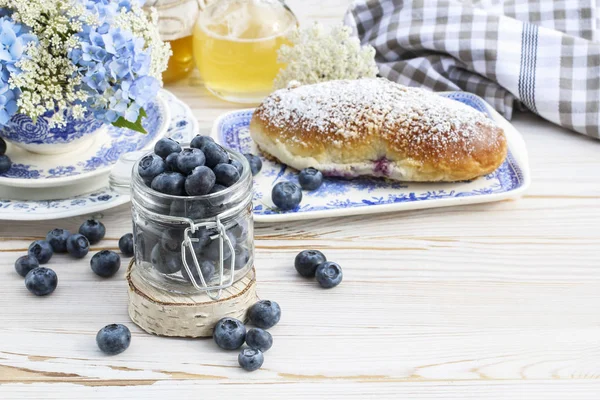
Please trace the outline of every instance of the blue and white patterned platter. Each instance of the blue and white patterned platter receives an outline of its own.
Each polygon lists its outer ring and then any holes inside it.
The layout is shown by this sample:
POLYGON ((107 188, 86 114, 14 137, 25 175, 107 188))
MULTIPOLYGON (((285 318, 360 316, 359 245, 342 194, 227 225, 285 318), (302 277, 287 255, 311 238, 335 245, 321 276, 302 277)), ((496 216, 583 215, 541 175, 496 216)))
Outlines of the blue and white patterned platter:
POLYGON ((33 188, 55 188, 78 183, 102 175, 107 175, 114 164, 122 154, 147 148, 151 146, 166 133, 170 116, 170 111, 166 101, 171 94, 161 91, 157 99, 147 107, 147 116, 142 123, 147 132, 145 135, 128 129, 106 126, 90 140, 90 144, 82 149, 67 153, 55 155, 44 155, 32 153, 9 144, 7 152, 13 163, 11 169, 4 174, 0 175, 0 185, 5 186, 33 188))
MULTIPOLYGON (((480 98, 471 94, 460 92, 442 93, 442 95, 464 103, 490 116, 505 130, 509 147, 509 154, 505 162, 493 173, 469 182, 443 183, 423 183, 395 182, 378 178, 365 177, 351 180, 327 178, 321 188, 312 192, 303 191, 303 200, 297 209, 286 212, 280 212, 275 209, 271 199, 271 189, 278 182, 287 180, 297 182, 297 172, 285 165, 268 160, 261 155, 263 169, 255 178, 254 219, 258 222, 273 222, 385 212, 489 202, 518 197, 529 186, 530 178, 526 148, 520 134, 511 125, 480 98)), ((215 122, 212 135, 219 143, 231 149, 244 153, 260 154, 249 134, 249 124, 253 109, 233 112, 222 116, 215 122)))
MULTIPOLYGON (((106 186, 88 194, 75 196, 60 200, 27 201, 17 200, 3 200, 0 194, 0 220, 14 220, 18 221, 37 220, 47 220, 64 218, 82 215, 89 215, 127 203, 130 199, 128 195, 120 194, 106 186)), ((164 89, 161 94, 170 115, 170 119, 165 119, 168 124, 165 135, 181 142, 189 142, 198 133, 198 123, 189 107, 164 89)), ((153 142, 161 138, 161 135, 151 140, 153 142)))

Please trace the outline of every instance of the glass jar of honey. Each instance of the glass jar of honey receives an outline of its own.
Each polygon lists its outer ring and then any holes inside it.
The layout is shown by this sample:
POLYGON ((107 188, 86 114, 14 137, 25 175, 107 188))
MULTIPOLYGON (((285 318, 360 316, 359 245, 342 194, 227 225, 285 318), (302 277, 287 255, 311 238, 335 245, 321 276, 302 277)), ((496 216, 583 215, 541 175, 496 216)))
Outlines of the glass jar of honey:
POLYGON ((286 35, 299 24, 292 11, 280 0, 219 0, 210 3, 207 7, 200 11, 194 28, 193 39, 193 51, 195 63, 208 90, 218 97, 230 101, 240 103, 258 103, 272 91, 274 79, 282 66, 277 61, 277 52, 281 45, 287 42, 286 35))

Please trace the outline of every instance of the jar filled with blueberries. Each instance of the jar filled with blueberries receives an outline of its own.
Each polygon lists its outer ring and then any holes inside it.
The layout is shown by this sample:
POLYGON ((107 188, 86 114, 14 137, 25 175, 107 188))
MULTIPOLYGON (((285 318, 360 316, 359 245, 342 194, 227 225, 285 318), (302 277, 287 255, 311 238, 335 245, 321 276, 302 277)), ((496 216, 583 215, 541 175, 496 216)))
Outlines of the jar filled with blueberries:
POLYGON ((159 289, 175 293, 188 294, 204 291, 212 298, 218 298, 222 290, 228 287, 246 275, 253 266, 254 254, 252 207, 252 171, 247 159, 241 154, 222 148, 209 137, 198 136, 192 140, 189 148, 184 148, 172 139, 162 139, 156 144, 154 151, 144 156, 134 165, 131 183, 131 194, 136 268, 143 279, 159 289))

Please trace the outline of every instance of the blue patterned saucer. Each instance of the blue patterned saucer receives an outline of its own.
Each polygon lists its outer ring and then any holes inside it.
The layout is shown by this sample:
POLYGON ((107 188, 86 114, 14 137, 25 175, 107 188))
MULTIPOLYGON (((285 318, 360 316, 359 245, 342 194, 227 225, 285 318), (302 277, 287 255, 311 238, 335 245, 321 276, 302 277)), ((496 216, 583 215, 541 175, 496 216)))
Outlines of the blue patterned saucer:
POLYGON ((114 164, 122 154, 147 148, 151 146, 166 133, 170 116, 170 110, 168 103, 171 94, 161 90, 157 99, 146 108, 147 116, 142 123, 148 133, 146 135, 128 129, 106 126, 90 140, 90 144, 81 149, 68 153, 54 155, 50 154, 35 154, 8 143, 7 155, 11 158, 13 164, 10 170, 4 174, 0 175, 0 186, 22 187, 29 188, 56 188, 79 183, 101 175, 107 175, 114 164))
MULTIPOLYGON (((89 194, 73 196, 63 200, 3 200, 0 189, 0 220, 14 220, 18 221, 59 219, 82 215, 89 215, 124 204, 129 202, 129 196, 114 191, 107 187, 96 190, 89 194)), ((189 142, 198 133, 198 123, 189 107, 166 90, 161 90, 161 96, 170 115, 170 119, 163 118, 166 125, 166 136, 171 137, 180 142, 189 142)), ((117 149, 114 156, 116 161, 122 152, 117 149)), ((161 137, 157 136, 145 143, 150 144, 161 137)), ((103 156, 98 160, 107 160, 103 156)))
MULTIPOLYGON (((268 160, 261 155, 263 166, 262 172, 255 177, 254 218, 256 222, 272 222, 374 213, 488 202, 517 197, 529 186, 530 178, 526 148, 520 134, 511 125, 480 98, 474 95, 462 92, 442 93, 442 95, 461 102, 489 115, 493 119, 504 129, 509 146, 509 155, 503 164, 491 174, 468 182, 442 183, 419 183, 388 181, 383 179, 366 177, 350 180, 331 178, 326 178, 323 185, 316 191, 303 193, 303 200, 298 209, 286 212, 280 212, 275 209, 270 197, 272 187, 279 181, 297 181, 297 172, 285 165, 268 160)), ((254 110, 242 110, 223 115, 214 123, 212 135, 219 143, 231 149, 244 153, 260 154, 249 134, 249 124, 254 110)))

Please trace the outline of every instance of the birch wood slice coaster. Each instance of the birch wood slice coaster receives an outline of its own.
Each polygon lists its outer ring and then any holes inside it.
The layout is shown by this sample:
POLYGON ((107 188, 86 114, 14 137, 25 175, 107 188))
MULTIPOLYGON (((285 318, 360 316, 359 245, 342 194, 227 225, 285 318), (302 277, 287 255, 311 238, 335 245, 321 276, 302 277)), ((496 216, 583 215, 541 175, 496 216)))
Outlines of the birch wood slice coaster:
POLYGON ((214 326, 218 320, 226 316, 235 318, 245 322, 248 308, 258 301, 256 290, 256 277, 254 268, 244 277, 223 291, 219 300, 213 300, 207 295, 201 292, 191 295, 183 295, 159 290, 142 279, 133 260, 129 264, 126 277, 128 284, 128 312, 132 321, 147 332, 161 336, 184 337, 211 337, 214 326))

